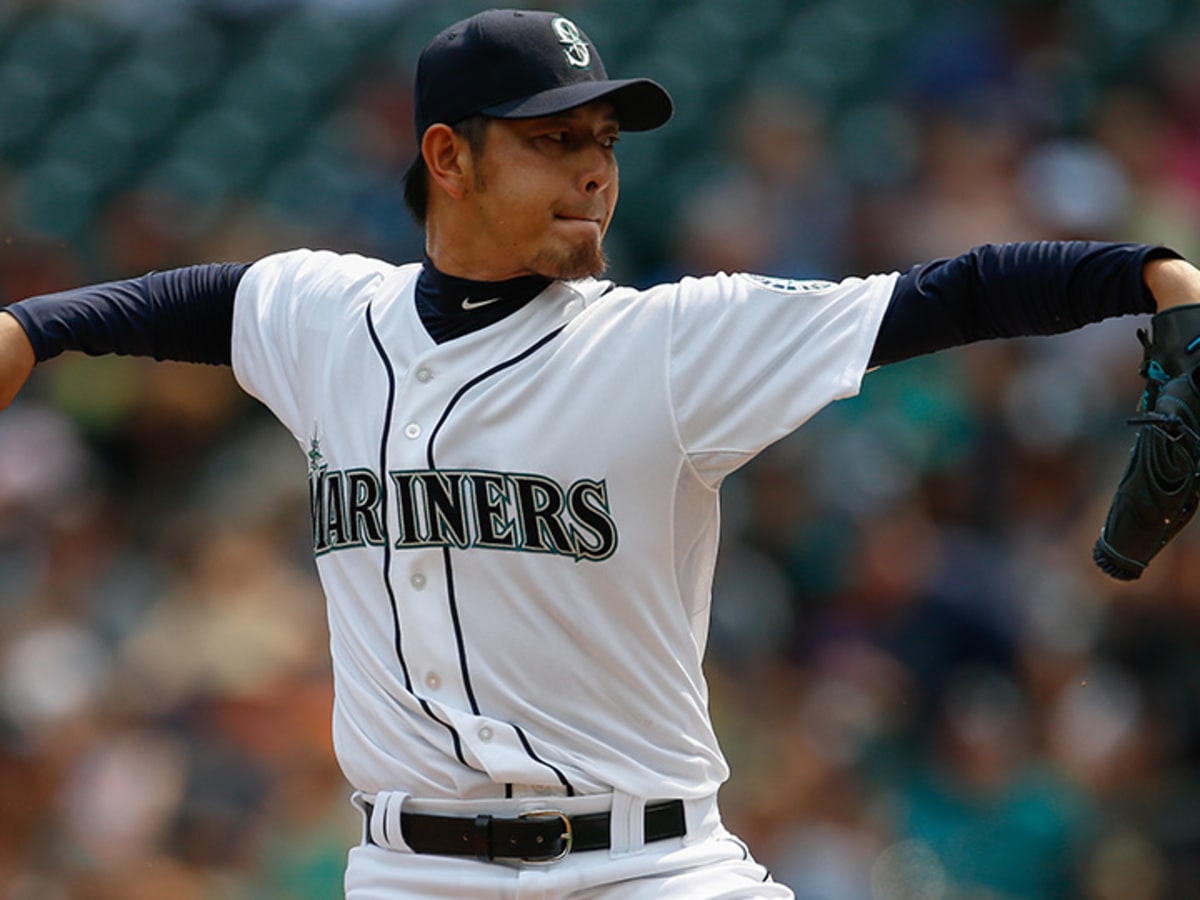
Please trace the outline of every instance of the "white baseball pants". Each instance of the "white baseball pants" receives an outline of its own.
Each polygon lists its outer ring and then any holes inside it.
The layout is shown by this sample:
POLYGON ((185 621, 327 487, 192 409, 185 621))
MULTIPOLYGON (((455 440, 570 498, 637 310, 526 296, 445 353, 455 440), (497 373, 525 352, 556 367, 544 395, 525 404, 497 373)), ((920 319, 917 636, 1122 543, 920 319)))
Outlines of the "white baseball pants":
MULTIPOLYGON (((364 842, 350 851, 345 883, 347 900, 436 900, 441 897, 480 900, 736 900, 791 900, 792 890, 772 881, 766 869, 753 860, 744 844, 722 827, 715 797, 685 802, 688 836, 647 843, 641 841, 642 804, 622 795, 539 798, 494 801, 484 804, 453 801, 417 802, 400 793, 386 793, 370 798, 375 811, 364 832, 364 842), (383 828, 387 816, 397 821, 401 809, 429 814, 471 816, 481 813, 507 817, 535 809, 553 808, 572 815, 612 809, 612 849, 572 853, 558 862, 543 864, 414 853, 402 843, 380 846, 383 834, 399 834, 399 827, 383 828), (369 833, 377 843, 366 840, 369 833)), ((356 796, 358 806, 366 798, 356 796)))

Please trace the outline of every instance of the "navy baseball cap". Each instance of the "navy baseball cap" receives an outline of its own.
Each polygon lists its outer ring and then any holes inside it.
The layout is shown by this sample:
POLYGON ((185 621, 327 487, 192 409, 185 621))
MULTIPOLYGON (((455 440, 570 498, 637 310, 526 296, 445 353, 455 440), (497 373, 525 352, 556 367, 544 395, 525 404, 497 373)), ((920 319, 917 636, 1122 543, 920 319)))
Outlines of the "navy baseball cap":
POLYGON ((474 15, 442 31, 426 45, 418 61, 415 88, 415 121, 418 141, 433 123, 452 125, 475 114, 499 118, 530 118, 555 114, 603 97, 612 101, 622 130, 647 131, 666 123, 674 109, 668 92, 653 80, 644 78, 610 80, 594 45, 573 21, 554 12, 494 9, 474 15))

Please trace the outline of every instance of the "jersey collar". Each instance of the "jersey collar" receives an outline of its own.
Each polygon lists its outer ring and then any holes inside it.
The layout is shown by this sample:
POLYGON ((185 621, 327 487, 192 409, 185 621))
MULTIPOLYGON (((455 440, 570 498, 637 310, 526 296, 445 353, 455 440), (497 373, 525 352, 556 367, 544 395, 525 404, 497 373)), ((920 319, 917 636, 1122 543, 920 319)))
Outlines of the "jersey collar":
POLYGON ((443 343, 495 323, 521 308, 551 284, 551 279, 538 275, 528 275, 502 281, 480 281, 452 276, 438 270, 426 255, 415 289, 416 308, 422 323, 434 342, 443 343))

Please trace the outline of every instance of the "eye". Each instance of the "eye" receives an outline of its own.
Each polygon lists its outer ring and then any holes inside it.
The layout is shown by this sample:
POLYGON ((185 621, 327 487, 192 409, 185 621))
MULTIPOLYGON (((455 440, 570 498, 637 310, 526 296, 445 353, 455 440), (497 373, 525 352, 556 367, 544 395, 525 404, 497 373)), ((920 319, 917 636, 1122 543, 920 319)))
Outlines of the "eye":
POLYGON ((556 131, 554 132, 546 133, 541 136, 545 139, 557 143, 566 143, 568 140, 568 133, 565 131, 556 131))
POLYGON ((600 143, 607 149, 613 149, 618 144, 620 139, 618 135, 614 134, 603 136, 600 139, 600 143))

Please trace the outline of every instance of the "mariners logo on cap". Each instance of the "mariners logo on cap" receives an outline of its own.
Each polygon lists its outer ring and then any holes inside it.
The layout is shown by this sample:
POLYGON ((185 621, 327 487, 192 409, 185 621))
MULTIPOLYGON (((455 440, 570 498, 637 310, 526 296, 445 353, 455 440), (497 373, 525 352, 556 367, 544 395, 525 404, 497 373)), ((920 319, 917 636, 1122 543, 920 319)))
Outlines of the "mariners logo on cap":
POLYGON ((551 25, 563 47, 563 51, 569 65, 576 68, 588 68, 590 64, 590 51, 577 24, 564 17, 558 17, 553 20, 551 25))

